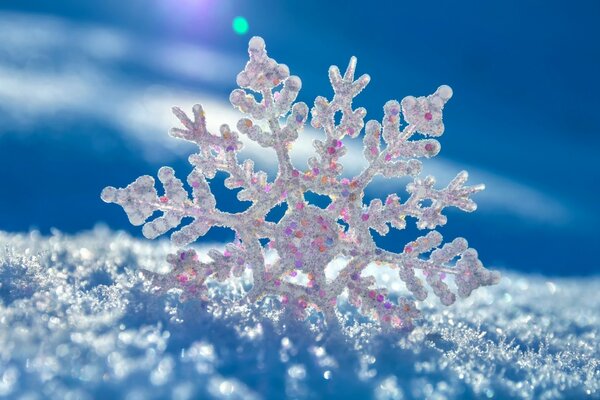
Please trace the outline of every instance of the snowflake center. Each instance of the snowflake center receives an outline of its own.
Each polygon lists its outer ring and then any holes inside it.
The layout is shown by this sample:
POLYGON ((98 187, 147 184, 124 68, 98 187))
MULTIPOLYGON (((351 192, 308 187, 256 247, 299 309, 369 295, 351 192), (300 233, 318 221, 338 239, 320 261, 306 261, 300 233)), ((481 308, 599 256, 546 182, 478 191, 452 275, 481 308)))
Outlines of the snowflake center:
POLYGON ((321 209, 314 206, 309 205, 300 209, 296 208, 288 212, 279 223, 276 238, 276 249, 286 267, 292 269, 301 269, 307 272, 323 271, 325 267, 335 256, 337 252, 338 236, 337 223, 321 209))

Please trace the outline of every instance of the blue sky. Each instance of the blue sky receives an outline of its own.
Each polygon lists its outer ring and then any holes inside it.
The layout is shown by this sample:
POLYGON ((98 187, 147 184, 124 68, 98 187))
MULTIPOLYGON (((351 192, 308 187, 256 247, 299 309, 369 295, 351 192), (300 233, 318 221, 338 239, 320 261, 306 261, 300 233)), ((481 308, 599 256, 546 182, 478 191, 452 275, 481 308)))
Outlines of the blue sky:
MULTIPOLYGON (((597 242, 599 169, 596 164, 600 140, 598 63, 600 59, 598 2, 427 2, 396 2, 387 6, 346 1, 341 8, 325 2, 246 2, 206 0, 163 0, 118 2, 113 0, 101 2, 64 1, 59 4, 23 1, 5 1, 0 8, 0 162, 5 195, 0 198, 0 229, 22 232, 34 227, 48 233, 51 226, 70 233, 90 228, 99 222, 139 235, 139 228, 130 227, 122 211, 99 200, 99 192, 105 185, 125 185, 141 174, 155 174, 160 165, 173 165, 182 175, 189 170, 185 159, 193 149, 166 135, 167 129, 177 123, 169 113, 171 104, 189 108, 195 101, 205 105, 210 125, 235 124, 237 116, 227 104, 228 93, 235 87, 235 76, 245 62, 247 41, 252 34, 264 36, 271 56, 284 63, 304 81, 300 99, 310 105, 317 95, 332 96, 326 72, 330 64, 345 66, 351 54, 358 56, 358 73, 370 73, 372 82, 354 103, 368 108, 367 118, 381 119, 382 106, 388 99, 430 94, 441 84, 451 84, 455 94, 445 110, 445 130, 440 157, 426 168, 443 186, 460 169, 470 170, 472 183, 484 182, 488 189, 476 198, 480 208, 474 215, 450 211, 448 225, 440 230, 448 239, 464 235, 490 266, 559 275, 593 274, 598 272, 598 262, 593 256, 597 242), (251 25, 248 35, 235 35, 230 26, 235 15, 244 15, 251 25)), ((367 197, 383 196, 398 189, 397 182, 379 180, 372 185, 367 197)), ((294 159, 301 166, 316 132, 307 131, 294 159)), ((418 232, 410 230, 380 241, 390 247, 418 232)), ((230 232, 212 231, 206 240, 226 240, 230 232)), ((215 183, 215 189, 227 202, 232 197, 215 183)), ((273 165, 266 160, 262 168, 272 171, 273 165)), ((257 153, 249 147, 247 156, 257 153)), ((360 152, 359 142, 352 151, 360 152)))

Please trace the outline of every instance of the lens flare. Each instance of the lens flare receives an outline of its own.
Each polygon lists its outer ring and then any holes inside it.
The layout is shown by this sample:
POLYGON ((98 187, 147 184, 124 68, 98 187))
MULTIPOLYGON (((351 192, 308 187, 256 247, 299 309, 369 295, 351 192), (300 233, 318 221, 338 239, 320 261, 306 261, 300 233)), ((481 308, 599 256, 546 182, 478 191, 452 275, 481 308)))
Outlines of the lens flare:
POLYGON ((234 18, 232 23, 232 27, 235 33, 239 35, 243 35, 247 33, 249 29, 249 25, 247 19, 241 16, 238 16, 234 18))

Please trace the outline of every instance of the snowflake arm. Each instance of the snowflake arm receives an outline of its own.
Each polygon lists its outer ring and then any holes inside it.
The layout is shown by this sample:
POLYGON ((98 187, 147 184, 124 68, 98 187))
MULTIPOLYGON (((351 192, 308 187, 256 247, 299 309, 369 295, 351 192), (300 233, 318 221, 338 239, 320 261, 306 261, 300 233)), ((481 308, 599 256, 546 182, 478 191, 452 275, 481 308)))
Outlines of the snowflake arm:
POLYGON ((351 137, 356 137, 360 132, 364 125, 363 120, 366 114, 366 109, 360 108, 352 111, 352 99, 358 95, 367 85, 370 81, 370 77, 365 74, 360 77, 355 81, 354 78, 357 61, 356 57, 352 57, 343 78, 337 66, 331 66, 329 70, 329 78, 335 95, 330 103, 324 97, 320 96, 315 100, 315 105, 312 110, 312 126, 316 128, 324 128, 328 140, 335 139, 339 139, 347 135, 351 137), (342 119, 340 125, 335 125, 335 121, 334 117, 336 112, 342 112, 342 119))
POLYGON ((388 222, 397 229, 405 229, 405 217, 410 216, 417 219, 417 228, 422 229, 432 229, 446 224, 447 218, 441 214, 444 208, 451 206, 458 208, 463 211, 470 212, 474 211, 477 206, 469 196, 484 189, 484 185, 464 186, 468 176, 467 171, 462 171, 450 182, 446 188, 439 190, 433 188, 436 179, 431 176, 421 179, 417 178, 411 183, 407 185, 407 190, 410 196, 404 203, 400 203, 399 197, 394 194, 387 197, 384 207, 381 202, 378 198, 371 202, 367 210, 367 214, 376 216, 369 226, 375 228, 380 234, 387 234, 387 229, 384 224, 388 222), (420 204, 425 200, 430 200, 432 205, 424 207, 420 204))
POLYGON ((448 275, 452 275, 458 288, 458 294, 462 297, 466 297, 477 287, 496 284, 500 278, 498 273, 484 269, 477 257, 476 251, 469 248, 466 239, 458 238, 438 248, 442 242, 442 237, 437 231, 431 231, 425 236, 419 238, 407 244, 404 248, 403 253, 398 254, 385 251, 381 251, 375 258, 380 261, 387 263, 393 268, 398 268, 401 280, 405 282, 407 288, 417 299, 422 301, 428 296, 421 280, 415 276, 415 270, 421 270, 433 292, 441 301, 445 305, 450 305, 457 299, 444 281, 448 275), (454 266, 449 263, 456 257, 460 257, 454 266), (428 260, 422 256, 431 251, 428 260))
POLYGON ((159 197, 154 186, 154 179, 149 176, 143 176, 124 189, 116 189, 110 186, 104 189, 101 196, 104 201, 116 203, 123 207, 133 225, 144 225, 142 231, 147 238, 153 239, 180 225, 183 218, 188 217, 195 218, 193 222, 172 235, 172 240, 178 245, 187 245, 206 233, 211 226, 228 224, 230 219, 227 214, 215 211, 215 200, 203 175, 193 171, 188 177, 188 182, 193 188, 193 201, 189 200, 188 194, 183 187, 183 183, 174 176, 174 171, 168 167, 164 167, 159 170, 158 176, 160 181, 165 189, 165 195, 159 197), (158 210, 164 214, 150 222, 145 221, 158 210))

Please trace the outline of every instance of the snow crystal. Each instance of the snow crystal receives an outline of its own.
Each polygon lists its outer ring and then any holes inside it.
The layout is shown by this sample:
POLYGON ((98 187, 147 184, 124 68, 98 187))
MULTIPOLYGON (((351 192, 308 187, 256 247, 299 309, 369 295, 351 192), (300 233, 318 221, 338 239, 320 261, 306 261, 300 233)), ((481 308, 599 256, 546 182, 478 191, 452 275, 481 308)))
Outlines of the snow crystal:
POLYGON ((152 176, 142 176, 125 188, 106 187, 101 196, 104 201, 122 206, 132 224, 141 225, 144 236, 153 239, 172 230, 171 241, 180 246, 186 246, 203 236, 214 226, 228 227, 236 231, 236 240, 222 252, 213 250, 208 253, 213 262, 201 262, 194 250, 181 250, 167 258, 172 268, 167 274, 154 276, 154 282, 164 291, 174 288, 184 289, 186 298, 205 298, 207 281, 223 281, 252 270, 252 282, 243 301, 250 303, 266 296, 278 299, 280 306, 291 308, 298 319, 308 318, 312 309, 321 312, 329 325, 339 325, 339 298, 347 289, 352 304, 363 314, 389 328, 412 329, 414 319, 421 317, 414 300, 424 301, 428 295, 424 280, 445 306, 454 303, 457 295, 467 298, 477 287, 497 284, 500 275, 484 268, 476 252, 460 237, 442 246, 442 235, 434 230, 406 244, 401 254, 385 251, 375 244, 370 228, 385 236, 392 228, 405 229, 407 218, 415 218, 418 229, 433 229, 446 223, 445 208, 452 206, 469 213, 477 208, 470 195, 483 190, 483 185, 465 186, 468 174, 462 171, 443 189, 434 189, 435 180, 432 176, 420 177, 421 159, 436 156, 440 150, 439 141, 430 138, 416 139, 417 135, 437 137, 443 134, 442 110, 452 95, 451 87, 442 84, 431 96, 387 101, 382 122, 371 120, 365 124, 366 108, 352 109, 352 101, 371 81, 366 73, 355 80, 356 58, 352 57, 343 77, 337 65, 329 68, 329 77, 334 93, 332 101, 318 95, 310 112, 312 126, 323 130, 325 139, 314 141, 315 156, 308 159, 308 169, 302 173, 291 164, 289 151, 308 121, 309 108, 304 102, 294 102, 301 88, 301 78, 290 75, 289 67, 268 57, 264 40, 254 36, 248 44, 249 61, 237 77, 238 88, 229 95, 232 105, 247 116, 238 121, 237 130, 261 146, 275 150, 279 166, 276 178, 269 183, 266 172, 255 171, 252 159, 239 164, 237 157, 242 145, 238 132, 223 124, 217 136, 207 130, 205 114, 201 105, 194 105, 192 119, 176 106, 173 111, 185 129, 173 128, 170 135, 195 143, 200 149, 188 159, 194 168, 186 180, 192 190, 191 198, 171 167, 162 167, 157 174, 165 192, 159 197, 152 176), (240 189, 237 198, 253 202, 248 209, 234 214, 218 210, 207 180, 213 178, 218 170, 229 174, 224 184, 230 189, 240 189), (408 198, 403 201, 395 194, 363 204, 365 188, 377 174, 387 177, 414 177, 407 186, 408 198), (341 140, 346 137, 356 138, 364 128, 364 155, 369 165, 353 179, 343 178, 340 158, 348 151, 341 140), (374 287, 373 275, 365 274, 366 266, 375 261, 395 268, 412 296, 391 297, 386 286, 374 287), (345 267, 331 280, 326 279, 326 267, 339 256, 348 258, 345 267), (309 205, 305 198, 306 191, 326 196, 332 201, 326 209, 309 205), (280 205, 286 206, 285 216, 276 223, 265 220, 270 211, 280 205), (276 249, 278 258, 269 263, 264 255, 268 249, 276 249), (185 218, 193 221, 177 230, 185 218), (444 280, 452 275, 455 288, 444 280), (163 215, 148 221, 156 211, 163 215), (338 112, 342 116, 338 124, 335 117, 338 112))

